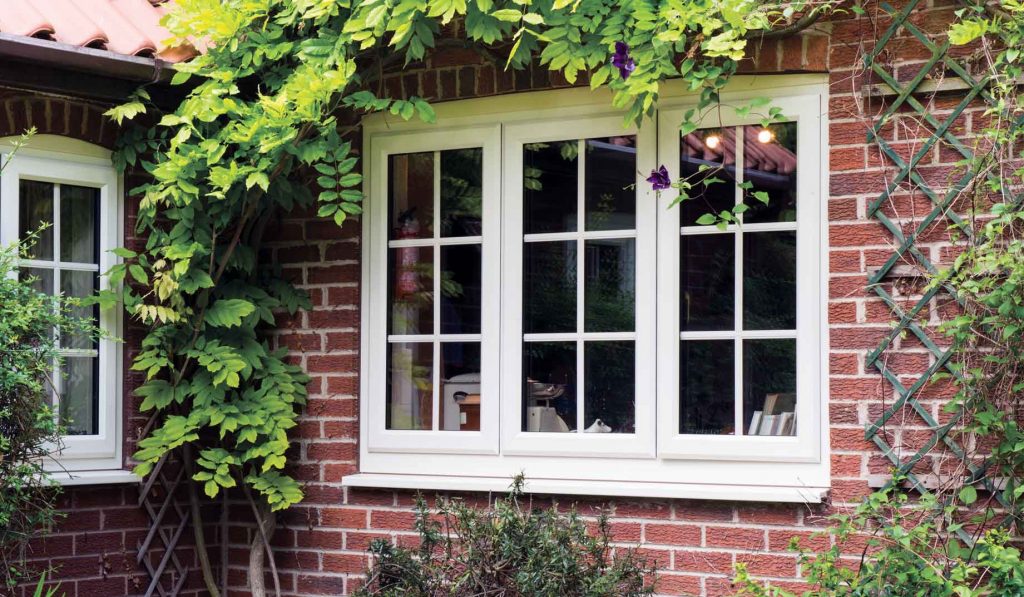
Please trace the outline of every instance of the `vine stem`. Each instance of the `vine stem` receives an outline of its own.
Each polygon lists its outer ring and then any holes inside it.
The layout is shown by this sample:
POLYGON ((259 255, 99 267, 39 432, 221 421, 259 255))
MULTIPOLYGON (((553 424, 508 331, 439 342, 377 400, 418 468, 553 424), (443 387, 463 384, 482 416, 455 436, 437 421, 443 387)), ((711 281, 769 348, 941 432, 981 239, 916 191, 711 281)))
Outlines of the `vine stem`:
POLYGON ((273 552, 269 542, 269 537, 273 532, 276 526, 276 515, 272 512, 268 512, 264 518, 247 484, 243 481, 242 485, 243 491, 251 507, 256 521, 258 534, 253 540, 250 552, 249 578, 250 588, 254 597, 265 597, 266 591, 263 575, 263 563, 265 554, 270 566, 276 597, 280 597, 280 581, 273 552))
POLYGON ((193 465, 192 446, 187 443, 183 445, 184 453, 184 464, 188 478, 188 490, 191 516, 193 521, 195 548, 199 561, 204 583, 211 597, 221 597, 210 561, 205 539, 205 531, 203 526, 198 495, 196 491, 196 483, 193 479, 193 465))

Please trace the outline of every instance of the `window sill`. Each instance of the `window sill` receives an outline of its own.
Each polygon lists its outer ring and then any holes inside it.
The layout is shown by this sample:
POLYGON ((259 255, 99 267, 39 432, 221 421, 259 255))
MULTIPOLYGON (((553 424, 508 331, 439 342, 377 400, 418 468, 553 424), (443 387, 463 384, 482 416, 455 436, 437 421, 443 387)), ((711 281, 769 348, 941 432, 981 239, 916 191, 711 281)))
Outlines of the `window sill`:
MULTIPOLYGON (((658 498, 790 503, 821 503, 828 495, 829 488, 816 487, 733 485, 566 480, 544 479, 526 479, 524 490, 528 493, 543 494, 658 498)), ((471 477, 362 473, 345 476, 342 481, 344 487, 452 491, 504 492, 508 490, 510 483, 509 479, 492 477, 471 477)))
POLYGON ((136 484, 141 482, 141 478, 130 471, 124 470, 98 470, 94 471, 53 471, 49 473, 51 478, 63 487, 75 486, 107 485, 122 484, 136 484))

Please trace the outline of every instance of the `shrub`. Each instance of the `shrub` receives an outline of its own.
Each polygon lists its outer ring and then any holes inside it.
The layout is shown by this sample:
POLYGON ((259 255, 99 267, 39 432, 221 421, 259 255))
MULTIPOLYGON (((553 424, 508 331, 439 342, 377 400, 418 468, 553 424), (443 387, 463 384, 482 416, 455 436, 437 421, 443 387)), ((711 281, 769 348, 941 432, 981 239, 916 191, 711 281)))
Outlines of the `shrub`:
MULTIPOLYGON (((1024 595, 1024 564, 1020 559, 1020 550, 1011 544, 1011 536, 1004 528, 986 531, 972 546, 965 545, 955 534, 963 525, 954 522, 958 507, 947 503, 929 493, 913 500, 904 492, 891 488, 872 493, 852 514, 833 515, 831 529, 820 534, 830 533, 836 539, 831 547, 817 554, 801 548, 795 538, 790 548, 800 552, 801 569, 811 589, 803 593, 802 597, 916 597, 1024 595), (864 545, 858 553, 849 551, 855 537, 864 545)), ((736 594, 757 597, 795 597, 795 593, 765 584, 751 577, 743 565, 737 565, 736 594)))
POLYGON ((522 491, 523 480, 519 478, 514 482, 509 495, 497 499, 487 509, 477 509, 458 499, 437 498, 437 512, 432 512, 423 497, 418 495, 416 525, 420 541, 417 548, 400 547, 378 539, 370 547, 376 557, 364 587, 355 594, 359 597, 418 597, 503 595, 509 597, 522 595, 560 597, 640 596, 653 594, 654 568, 630 549, 611 548, 608 519, 603 513, 593 528, 573 509, 563 514, 556 505, 543 509, 530 507, 522 491))
POLYGON ((59 445, 60 431, 51 403, 53 374, 60 357, 58 340, 55 332, 94 335, 96 330, 87 322, 72 317, 78 301, 42 293, 33 288, 33 278, 18 278, 15 274, 17 247, 0 248, 0 566, 0 592, 26 580, 30 573, 24 563, 26 546, 36 533, 50 527, 58 516, 54 505, 60 489, 43 468, 59 445))

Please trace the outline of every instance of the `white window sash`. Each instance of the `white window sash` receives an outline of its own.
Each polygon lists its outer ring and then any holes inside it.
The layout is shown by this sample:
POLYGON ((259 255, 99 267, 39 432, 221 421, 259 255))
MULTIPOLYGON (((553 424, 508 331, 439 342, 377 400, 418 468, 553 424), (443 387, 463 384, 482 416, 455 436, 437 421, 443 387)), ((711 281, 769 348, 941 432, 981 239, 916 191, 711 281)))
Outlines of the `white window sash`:
MULTIPOLYGON (((105 272, 118 261, 110 251, 121 244, 120 179, 109 160, 78 155, 35 150, 27 147, 22 149, 10 160, 8 153, 0 156, 7 164, 0 179, 0 209, 5 214, 0 229, 0 243, 6 246, 17 241, 20 215, 19 181, 24 179, 60 184, 93 187, 99 189, 99 273, 105 272)), ((99 308, 99 327, 109 335, 98 344, 98 410, 98 434, 85 436, 64 436, 61 449, 54 462, 48 465, 49 469, 75 471, 120 469, 122 445, 120 343, 116 340, 120 330, 120 305, 105 309, 99 308)), ((100 289, 109 289, 108 278, 100 276, 100 289)), ((76 267, 60 266, 64 269, 81 269, 76 267)), ((55 233, 54 243, 60 243, 55 233)), ((30 266, 31 261, 21 265, 30 266)))
MULTIPOLYGON (((650 458, 654 456, 655 441, 654 376, 650 366, 654 361, 655 198, 644 178, 654 164, 656 145, 653 127, 624 129, 621 114, 508 124, 504 129, 503 253, 502 322, 502 453, 506 455, 593 456, 628 458, 650 458), (633 234, 610 232, 585 232, 584 211, 579 210, 577 232, 530 235, 531 238, 558 239, 635 237, 636 241, 636 278, 635 329, 633 333, 544 334, 546 340, 575 340, 578 336, 590 340, 635 338, 635 433, 625 434, 526 432, 521 429, 523 402, 523 220, 523 144, 597 138, 635 134, 637 147, 636 204, 636 228, 633 234)), ((585 255, 577 250, 577 320, 583 317, 582 307, 585 255)), ((585 404, 584 384, 577 384, 578 404, 578 421, 582 421, 581 406, 585 404)), ((583 351, 577 350, 577 379, 583 379, 583 351)))
MULTIPOLYGON (((719 234, 715 227, 679 227, 679 206, 668 208, 679 195, 676 189, 663 190, 658 203, 658 383, 659 409, 658 454, 660 458, 784 462, 818 462, 821 456, 823 400, 821 371, 828 371, 822 335, 827 319, 823 300, 827 251, 822 249, 823 229, 826 224, 824 173, 823 116, 822 95, 793 93, 781 88, 768 94, 752 92, 724 95, 722 108, 706 114, 705 127, 759 126, 760 115, 740 116, 734 109, 759 95, 771 95, 772 105, 782 108, 785 121, 797 122, 797 221, 741 225, 743 232, 793 230, 797 232, 797 330, 684 332, 687 339, 735 339, 735 361, 742 362, 741 339, 766 338, 796 338, 797 435, 791 436, 680 435, 679 420, 681 372, 679 364, 680 336, 679 305, 680 234, 719 234)), ((674 181, 679 175, 679 126, 689 105, 664 108, 659 112, 659 157, 674 181)), ((734 389, 738 396, 743 395, 742 378, 737 364, 734 389)), ((737 429, 741 429, 751 413, 737 414, 737 429)), ((742 301, 742 274, 737 270, 738 300, 742 301)), ((736 262, 742 264, 743 254, 737 251, 736 262)), ((730 226, 727 232, 734 232, 737 226, 730 226)))
MULTIPOLYGON (((363 301, 365 334, 368 341, 364 369, 369 400, 367 416, 362 419, 361 429, 371 452, 391 452, 493 454, 498 452, 499 390, 499 357, 500 269, 494 265, 500 261, 500 129, 497 124, 418 133, 413 135, 385 134, 369 136, 366 155, 370 156, 367 194, 369 198, 363 241, 366 252, 364 267, 367 300, 363 301), (482 208, 483 228, 481 238, 470 240, 461 238, 445 244, 478 242, 482 244, 481 334, 468 336, 425 334, 411 337, 421 341, 426 337, 435 347, 441 339, 479 341, 481 345, 481 425, 479 431, 386 430, 388 322, 388 155, 441 151, 476 147, 483 148, 482 170, 482 208)), ((436 422, 440 398, 438 373, 441 364, 434 361, 434 418, 436 422)), ((431 242, 408 241, 415 245, 433 246, 431 242)), ((436 320, 439 300, 435 297, 434 303, 436 320)), ((435 213, 435 227, 439 225, 440 213, 435 213)), ((440 262, 435 250, 435 267, 440 262)))

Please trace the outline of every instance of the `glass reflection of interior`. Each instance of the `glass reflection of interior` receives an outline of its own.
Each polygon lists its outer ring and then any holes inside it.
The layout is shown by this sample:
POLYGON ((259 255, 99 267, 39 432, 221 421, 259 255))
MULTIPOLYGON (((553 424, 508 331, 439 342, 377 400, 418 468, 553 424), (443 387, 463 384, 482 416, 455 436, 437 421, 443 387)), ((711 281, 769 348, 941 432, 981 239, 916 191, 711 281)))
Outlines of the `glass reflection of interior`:
POLYGON ((635 341, 585 341, 584 346, 584 412, 583 433, 635 433, 635 362, 636 356, 635 341))
POLYGON ((481 147, 388 156, 389 239, 388 260, 388 334, 404 336, 389 343, 386 428, 412 430, 479 431, 481 424, 481 360, 479 336, 481 332, 483 188, 481 147), (440 383, 434 387, 434 366, 440 383), (435 399, 439 420, 433 420, 435 399), (449 336, 461 335, 457 342, 449 336))
POLYGON ((735 433, 734 340, 683 340, 680 349, 680 384, 679 433, 706 435, 711 434, 731 435, 735 433))
POLYGON ((680 241, 680 323, 682 331, 734 330, 735 292, 735 240, 732 234, 707 234, 703 235, 682 235, 680 241))
POLYGON ((440 376, 441 380, 440 429, 447 431, 480 431, 481 397, 480 385, 481 355, 480 343, 474 342, 445 342, 440 344, 442 356, 440 376))
MULTIPOLYGON (((19 278, 32 280, 32 286, 39 292, 80 299, 93 295, 98 287, 99 265, 99 218, 100 190, 95 188, 28 180, 20 180, 19 185, 19 238, 26 239, 26 256, 38 264, 20 269, 19 278)), ((55 399, 59 420, 67 435, 94 435, 99 433, 99 361, 97 339, 56 331, 63 362, 53 379, 56 386, 55 399)), ((68 314, 74 317, 98 323, 98 306, 73 306, 68 314)))
POLYGON ((559 334, 558 338, 535 337, 523 343, 523 431, 540 432, 635 433, 635 341, 583 337, 581 333, 630 333, 635 331, 636 267, 636 139, 635 135, 525 144, 524 150, 523 334, 559 334), (559 237, 531 235, 556 233, 568 235, 559 237))
POLYGON ((429 342, 390 343, 387 358, 387 391, 388 395, 386 417, 387 429, 404 430, 432 430, 433 402, 433 344, 429 342))
POLYGON ((744 412, 744 433, 748 435, 795 436, 797 427, 796 410, 796 339, 772 339, 768 340, 747 340, 743 341, 744 377, 743 408, 744 412))
POLYGON ((523 350, 523 363, 525 382, 523 389, 524 404, 522 430, 530 432, 574 432, 577 426, 577 371, 576 342, 525 342, 523 350))

